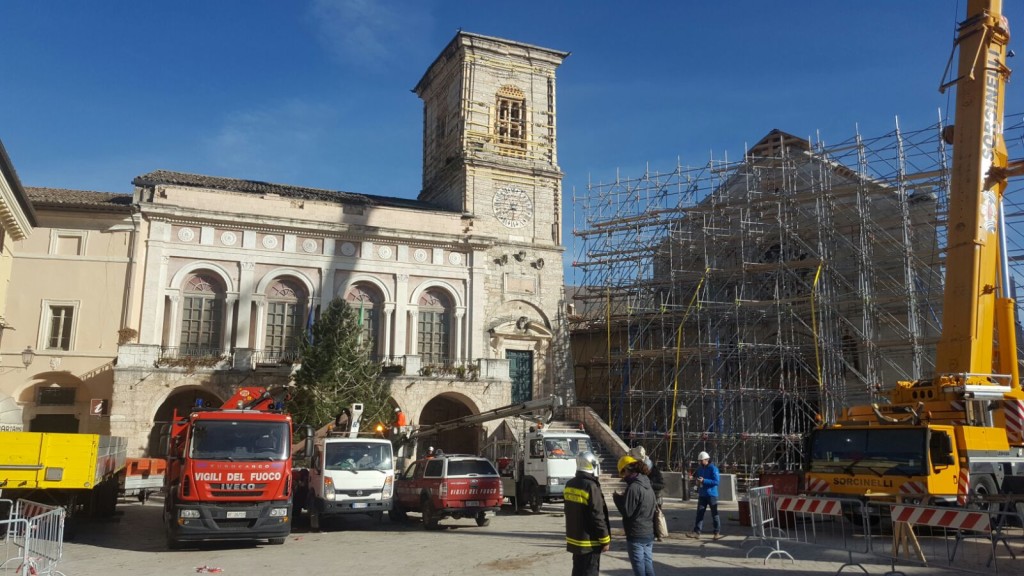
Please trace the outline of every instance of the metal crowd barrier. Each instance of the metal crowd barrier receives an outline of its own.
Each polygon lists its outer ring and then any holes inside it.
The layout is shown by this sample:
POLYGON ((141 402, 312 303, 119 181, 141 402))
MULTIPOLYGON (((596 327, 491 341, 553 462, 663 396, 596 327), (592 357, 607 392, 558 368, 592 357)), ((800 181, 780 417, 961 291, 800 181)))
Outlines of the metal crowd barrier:
POLYGON ((0 538, 2 538, 3 555, 0 570, 6 570, 8 566, 20 566, 24 564, 23 548, 16 543, 20 542, 14 536, 18 534, 23 534, 27 526, 27 520, 14 518, 15 509, 13 501, 8 499, 0 499, 0 512, 2 516, 0 520, 0 538))
POLYGON ((56 567, 62 556, 62 551, 65 511, 62 507, 48 505, 21 499, 11 506, 11 512, 6 520, 0 520, 4 536, 5 558, 0 570, 7 570, 12 566, 16 567, 14 574, 21 576, 65 576, 56 567))
MULTIPOLYGON (((902 574, 894 569, 897 562, 924 567, 943 567, 963 572, 986 573, 999 573, 1000 566, 1009 568, 1017 558, 1012 545, 1020 545, 1024 540, 1020 525, 1021 519, 1017 513, 997 510, 985 510, 900 504, 889 505, 892 524, 892 537, 879 536, 872 539, 871 549, 874 554, 885 557, 893 564, 893 570, 887 574, 902 574)), ((1024 557, 1010 573, 1024 573, 1024 557)))
POLYGON ((836 574, 843 572, 848 567, 857 567, 867 575, 867 569, 861 564, 854 561, 853 554, 867 554, 871 551, 870 526, 868 512, 863 502, 857 499, 812 497, 788 495, 778 495, 773 498, 775 521, 778 525, 778 535, 774 537, 774 545, 764 561, 774 556, 794 558, 789 551, 783 549, 783 543, 796 545, 811 546, 846 552, 848 560, 840 566, 836 574))
POLYGON ((854 553, 884 558, 893 568, 886 576, 904 574, 896 570, 897 563, 930 568, 940 567, 968 573, 999 573, 1000 569, 1009 574, 1024 574, 1024 516, 1016 507, 1017 500, 1009 500, 988 510, 897 504, 868 503, 858 499, 776 495, 771 485, 748 490, 752 534, 744 542, 752 540, 757 544, 746 553, 748 558, 758 549, 768 550, 764 564, 772 557, 795 559, 786 548, 805 545, 846 552, 848 559, 838 570, 837 575, 850 565, 869 573, 863 565, 854 561, 854 553))
POLYGON ((787 552, 781 549, 780 540, 786 537, 785 531, 779 526, 773 484, 755 488, 751 488, 748 492, 748 498, 750 509, 752 535, 749 539, 754 540, 758 543, 747 552, 746 557, 750 557, 751 553, 759 549, 766 549, 770 551, 765 558, 765 565, 772 556, 787 557, 795 563, 795 559, 787 552))

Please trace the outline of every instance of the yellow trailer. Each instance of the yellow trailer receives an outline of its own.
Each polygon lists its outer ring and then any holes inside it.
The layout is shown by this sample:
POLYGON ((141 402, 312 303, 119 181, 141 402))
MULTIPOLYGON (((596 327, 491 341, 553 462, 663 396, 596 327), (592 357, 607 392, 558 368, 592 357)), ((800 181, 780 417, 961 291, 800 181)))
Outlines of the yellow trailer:
POLYGON ((78 512, 104 516, 113 514, 118 496, 118 475, 125 466, 127 446, 124 438, 90 434, 38 432, 0 432, 0 496, 6 499, 28 498, 45 503, 59 504, 66 507, 70 518, 78 512))

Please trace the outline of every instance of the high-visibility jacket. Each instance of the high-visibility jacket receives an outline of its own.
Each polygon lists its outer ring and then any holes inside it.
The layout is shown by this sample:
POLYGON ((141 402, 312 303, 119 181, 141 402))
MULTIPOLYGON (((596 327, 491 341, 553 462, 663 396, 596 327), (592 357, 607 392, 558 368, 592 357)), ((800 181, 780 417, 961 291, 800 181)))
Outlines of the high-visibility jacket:
POLYGON ((575 553, 584 553, 599 552, 603 546, 610 543, 610 521, 607 507, 604 500, 598 480, 591 474, 584 472, 577 472, 575 477, 566 482, 564 494, 567 551, 575 553))
POLYGON ((404 412, 400 411, 396 413, 396 421, 395 425, 399 427, 403 427, 407 425, 406 417, 404 412))

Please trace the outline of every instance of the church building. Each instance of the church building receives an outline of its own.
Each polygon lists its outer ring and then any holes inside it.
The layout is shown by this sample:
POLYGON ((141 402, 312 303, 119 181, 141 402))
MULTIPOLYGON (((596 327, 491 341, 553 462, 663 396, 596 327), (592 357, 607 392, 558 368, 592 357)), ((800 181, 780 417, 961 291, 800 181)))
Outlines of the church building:
MULTIPOLYGON (((392 399, 415 424, 429 424, 555 393, 573 402, 563 284, 562 176, 557 157, 555 73, 568 53, 459 31, 413 88, 423 102, 423 186, 416 199, 310 188, 226 177, 157 170, 133 178, 134 194, 121 205, 102 193, 29 189, 29 196, 50 198, 43 213, 62 214, 61 195, 107 207, 111 226, 88 226, 89 219, 49 218, 40 239, 10 282, 20 304, 17 338, 4 338, 4 349, 33 346, 40 369, 0 375, 0 391, 14 398, 22 408, 27 430, 36 414, 66 414, 63 426, 129 438, 129 455, 150 454, 159 439, 159 425, 198 399, 219 404, 239 385, 282 386, 299 363, 295 343, 330 300, 341 297, 359 310, 365 337, 391 383, 392 399), (34 273, 39 264, 56 258, 100 271, 116 262, 121 285, 60 284, 34 273), (61 407, 39 407, 46 389, 65 389, 61 407), (60 238, 78 239, 79 252, 69 252, 60 238)), ((451 437, 449 451, 477 451, 480 429, 451 437)), ((55 427, 50 416, 34 428, 55 427)))

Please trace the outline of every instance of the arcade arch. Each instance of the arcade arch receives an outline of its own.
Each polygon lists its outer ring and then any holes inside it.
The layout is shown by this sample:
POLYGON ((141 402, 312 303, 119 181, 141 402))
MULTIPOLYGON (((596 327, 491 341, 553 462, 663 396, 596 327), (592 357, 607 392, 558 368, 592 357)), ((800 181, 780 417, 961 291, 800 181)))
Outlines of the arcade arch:
POLYGON ((161 437, 164 427, 171 423, 175 410, 180 414, 188 412, 201 401, 203 405, 212 406, 221 406, 224 400, 212 392, 200 387, 183 387, 174 390, 158 407, 153 418, 153 425, 148 436, 146 455, 158 457, 164 456, 165 449, 161 437))
MULTIPOLYGON (((429 445, 438 448, 449 454, 478 454, 482 446, 482 424, 475 425, 442 432, 423 441, 417 448, 419 457, 425 455, 429 445)), ((436 424, 479 413, 479 410, 471 400, 459 393, 443 393, 429 400, 422 409, 418 423, 423 426, 436 424)))

